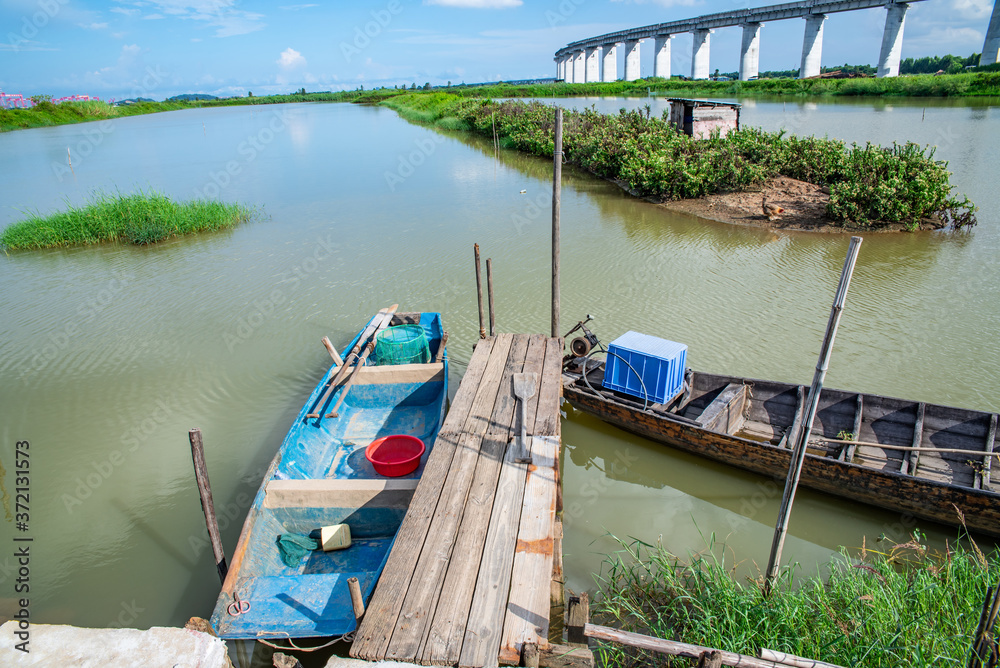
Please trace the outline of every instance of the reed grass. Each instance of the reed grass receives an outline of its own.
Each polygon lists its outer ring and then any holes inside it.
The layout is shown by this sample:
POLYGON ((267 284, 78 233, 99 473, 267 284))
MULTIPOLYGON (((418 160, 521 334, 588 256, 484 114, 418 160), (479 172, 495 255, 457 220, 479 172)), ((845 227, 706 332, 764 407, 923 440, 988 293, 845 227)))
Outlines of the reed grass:
POLYGON ((35 214, 4 229, 0 236, 0 244, 7 250, 24 250, 114 242, 138 245, 152 244, 173 237, 195 233, 229 229, 252 218, 252 210, 240 205, 207 200, 176 203, 159 192, 140 192, 133 194, 97 194, 84 206, 71 206, 65 211, 45 216, 35 214))
MULTIPOLYGON (((600 591, 594 606, 596 620, 612 627, 753 656, 765 648, 855 668, 965 666, 988 584, 1000 576, 1000 555, 985 556, 972 541, 965 547, 948 546, 943 553, 933 553, 917 539, 882 551, 863 548, 854 554, 845 549, 828 566, 829 575, 794 579, 792 567, 785 569, 771 597, 763 597, 760 578, 741 581, 733 576, 736 565, 716 556, 717 550, 710 540, 707 551, 682 560, 660 545, 619 541, 621 549, 607 557, 598 580, 600 591)), ((688 661, 607 643, 596 651, 605 667, 689 666, 688 661)))

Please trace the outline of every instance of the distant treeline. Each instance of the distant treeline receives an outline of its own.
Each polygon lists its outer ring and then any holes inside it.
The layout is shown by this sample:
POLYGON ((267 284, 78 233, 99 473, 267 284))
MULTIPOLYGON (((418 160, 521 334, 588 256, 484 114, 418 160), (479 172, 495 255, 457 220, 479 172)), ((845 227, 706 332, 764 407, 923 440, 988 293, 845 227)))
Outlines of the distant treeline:
POLYGON ((956 74, 971 66, 978 66, 981 54, 975 53, 967 57, 950 55, 940 56, 930 56, 916 59, 910 58, 903 59, 900 64, 900 74, 932 74, 942 70, 948 74, 956 74))

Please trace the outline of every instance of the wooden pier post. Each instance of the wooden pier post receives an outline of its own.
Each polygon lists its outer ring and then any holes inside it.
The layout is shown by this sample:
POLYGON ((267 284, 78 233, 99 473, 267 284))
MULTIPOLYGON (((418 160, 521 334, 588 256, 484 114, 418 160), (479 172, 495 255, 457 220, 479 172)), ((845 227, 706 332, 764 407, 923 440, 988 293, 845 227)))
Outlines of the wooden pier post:
POLYGON ((194 428, 189 431, 189 439, 191 447, 194 467, 202 505, 220 580, 224 583, 228 570, 226 559, 223 548, 217 520, 205 461, 202 436, 200 429, 194 428))
POLYGON ((486 337, 486 332, 484 320, 483 295, 481 272, 481 264, 479 243, 474 244, 475 266, 478 303, 478 308, 480 335, 481 339, 486 337))
POLYGON ((489 313, 489 336, 495 336, 495 313, 492 265, 492 259, 488 258, 486 262, 487 274, 488 305, 489 313))
POLYGON ((589 622, 589 596, 587 592, 583 592, 578 596, 573 596, 569 597, 567 604, 566 624, 567 628, 567 643, 574 645, 587 645, 587 639, 584 633, 584 629, 589 622))
POLYGON ((358 578, 356 577, 348 577, 347 582, 352 602, 353 610, 356 619, 359 623, 365 612, 365 606, 358 578))
POLYGON ((810 437, 815 416, 833 345, 862 238, 852 237, 833 304, 815 373, 806 404, 807 408, 795 442, 772 543, 764 588, 765 595, 769 595, 779 570, 782 551, 795 494, 800 477, 807 444, 810 437))
POLYGON ((563 151, 562 131, 563 119, 563 110, 557 106, 555 110, 553 195, 552 206, 552 255, 551 338, 557 338, 561 336, 560 329, 560 220, 561 198, 561 182, 563 151))

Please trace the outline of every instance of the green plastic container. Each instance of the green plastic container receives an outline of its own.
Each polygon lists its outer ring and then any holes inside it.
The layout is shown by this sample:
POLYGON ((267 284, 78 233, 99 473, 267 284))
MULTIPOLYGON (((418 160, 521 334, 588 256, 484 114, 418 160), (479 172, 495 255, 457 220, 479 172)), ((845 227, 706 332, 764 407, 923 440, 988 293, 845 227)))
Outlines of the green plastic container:
POLYGON ((393 326, 385 329, 377 335, 374 354, 378 365, 420 364, 430 362, 430 356, 429 345, 423 327, 415 324, 393 326))

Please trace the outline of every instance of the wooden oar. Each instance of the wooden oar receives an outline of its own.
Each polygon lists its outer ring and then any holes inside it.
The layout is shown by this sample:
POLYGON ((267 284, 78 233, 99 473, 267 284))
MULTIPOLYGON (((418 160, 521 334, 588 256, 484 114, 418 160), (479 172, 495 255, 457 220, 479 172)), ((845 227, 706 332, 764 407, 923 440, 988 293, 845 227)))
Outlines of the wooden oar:
POLYGON ((326 390, 316 405, 316 412, 310 413, 305 417, 312 419, 320 417, 319 409, 325 404, 350 365, 356 360, 361 349, 378 330, 390 321, 399 305, 395 304, 388 308, 381 309, 363 331, 356 344, 349 353, 343 364, 339 366, 337 372, 331 380, 326 390))
POLYGON ((371 339, 365 347, 364 351, 359 358, 350 376, 343 386, 343 391, 332 409, 325 417, 328 418, 335 418, 339 417, 338 412, 339 408, 345 399, 349 389, 353 384, 360 370, 364 365, 369 355, 374 351, 376 339, 378 335, 391 319, 391 315, 375 331, 371 339))

